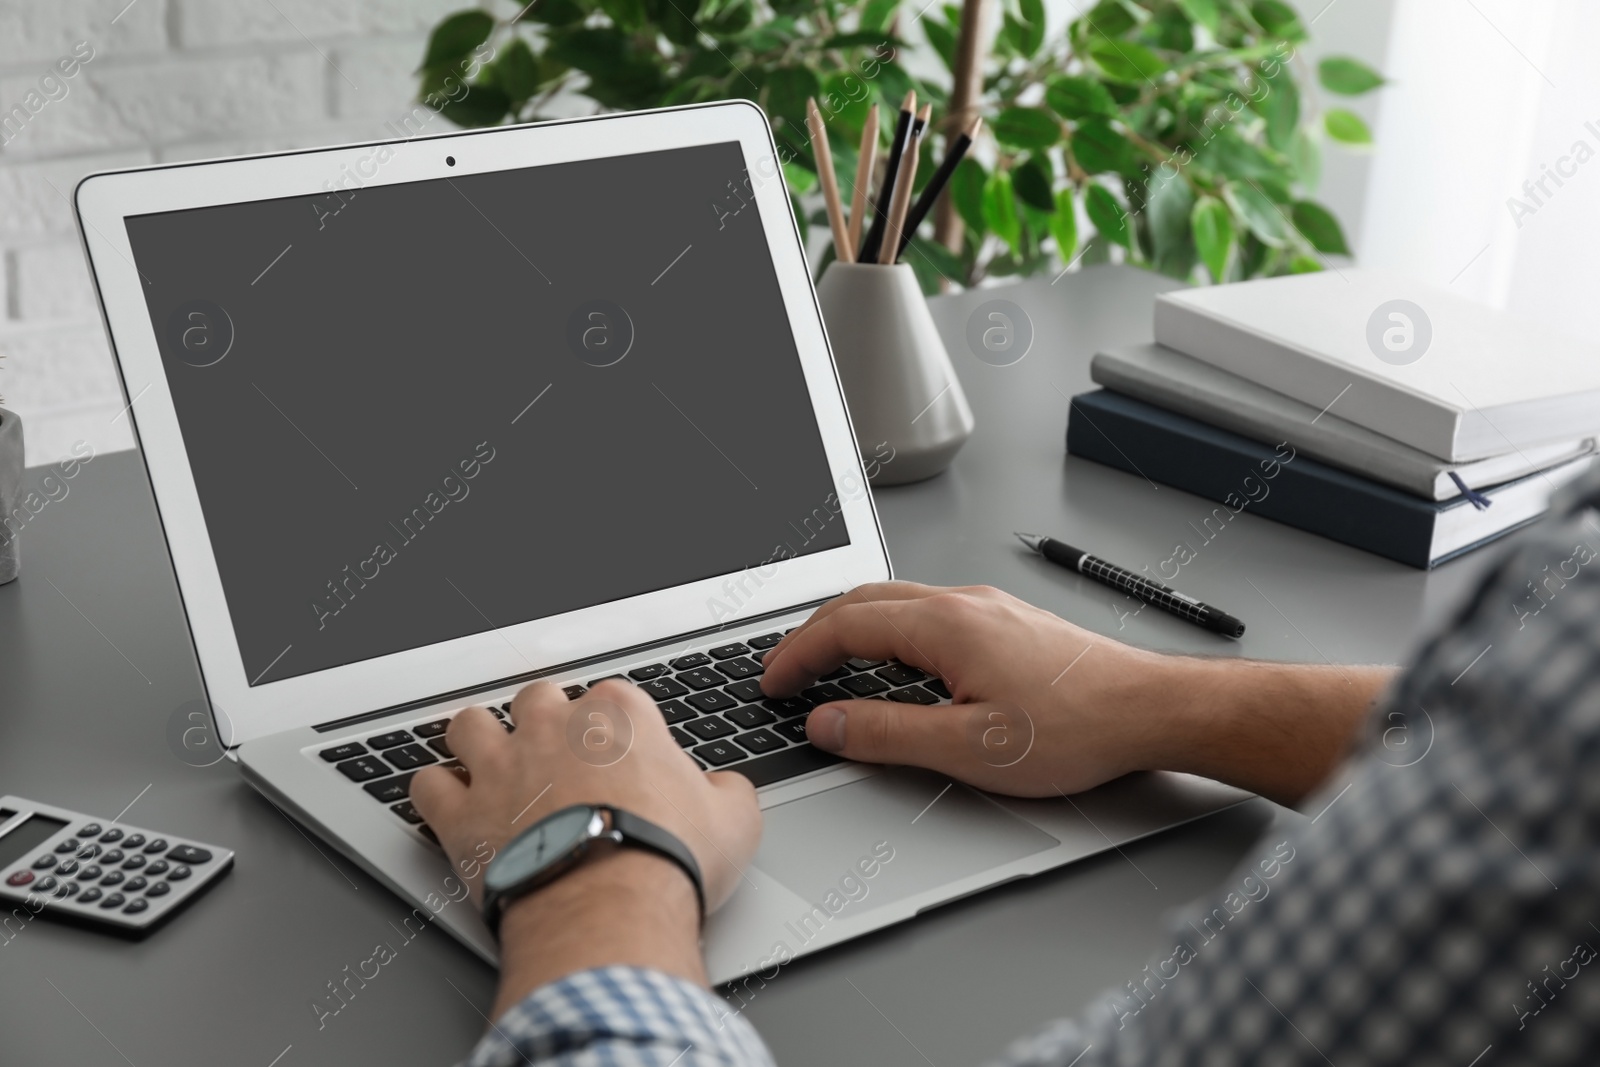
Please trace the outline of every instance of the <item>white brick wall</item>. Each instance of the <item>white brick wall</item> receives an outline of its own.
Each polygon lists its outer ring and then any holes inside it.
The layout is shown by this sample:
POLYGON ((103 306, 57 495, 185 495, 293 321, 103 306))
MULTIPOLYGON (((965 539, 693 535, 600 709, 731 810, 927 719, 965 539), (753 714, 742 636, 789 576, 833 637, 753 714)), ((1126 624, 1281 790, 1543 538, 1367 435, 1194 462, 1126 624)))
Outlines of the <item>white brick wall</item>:
POLYGON ((420 60, 427 32, 442 16, 475 0, 140 0, 0 0, 0 118, 19 102, 82 40, 94 47, 94 57, 0 151, 0 355, 0 397, 24 418, 28 465, 52 462, 82 438, 101 451, 131 447, 132 438, 66 197, 81 176, 104 169, 384 137, 383 121, 407 110, 416 90, 411 74, 420 60))

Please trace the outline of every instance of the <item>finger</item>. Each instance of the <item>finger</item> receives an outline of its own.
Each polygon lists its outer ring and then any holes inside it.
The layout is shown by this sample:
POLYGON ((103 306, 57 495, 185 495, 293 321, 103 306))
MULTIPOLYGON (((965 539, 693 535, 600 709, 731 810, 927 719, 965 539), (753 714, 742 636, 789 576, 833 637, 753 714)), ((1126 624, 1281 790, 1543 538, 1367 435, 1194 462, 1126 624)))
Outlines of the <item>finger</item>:
POLYGON ((477 770, 502 754, 506 743, 506 733, 499 720, 483 707, 473 706, 464 709, 455 715, 446 731, 447 744, 451 751, 474 777, 478 777, 477 770))
POLYGON ((520 729, 526 725, 532 716, 555 707, 569 703, 568 699, 563 688, 547 681, 541 681, 530 684, 519 691, 513 699, 510 712, 511 722, 520 729))
POLYGON ((808 739, 817 747, 861 762, 917 766, 954 774, 974 762, 969 737, 974 714, 980 714, 984 705, 917 706, 879 700, 861 700, 824 705, 811 712, 806 721, 808 739))
POLYGON ((787 635, 769 654, 769 659, 787 643, 814 624, 827 618, 841 608, 850 604, 869 602, 881 602, 918 599, 941 592, 941 588, 907 581, 888 581, 861 585, 823 604, 802 624, 787 635))
POLYGON ((920 598, 909 600, 858 603, 841 606, 827 617, 794 636, 764 661, 763 689, 769 696, 790 696, 853 656, 874 659, 897 659, 938 675, 940 671, 933 663, 936 630, 930 623, 938 619, 937 598, 920 598))
POLYGON ((467 787, 458 776, 439 766, 432 766, 419 771, 412 780, 410 787, 410 798, 417 811, 428 825, 433 826, 436 832, 442 831, 453 823, 455 814, 466 798, 467 787))

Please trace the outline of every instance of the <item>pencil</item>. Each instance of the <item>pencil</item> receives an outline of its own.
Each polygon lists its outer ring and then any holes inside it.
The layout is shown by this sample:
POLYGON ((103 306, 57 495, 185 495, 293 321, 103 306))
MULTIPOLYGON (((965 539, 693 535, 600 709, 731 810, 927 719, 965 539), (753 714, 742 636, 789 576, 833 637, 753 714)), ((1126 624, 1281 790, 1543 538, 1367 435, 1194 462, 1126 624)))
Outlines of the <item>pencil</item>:
POLYGON ((948 150, 946 156, 908 214, 901 241, 899 253, 903 255, 909 242, 934 205, 937 199, 976 137, 982 124, 982 118, 977 118, 966 131, 958 135, 948 150))
MULTIPOLYGON (((919 159, 922 131, 916 130, 907 142, 893 193, 889 211, 886 236, 881 245, 878 262, 884 265, 891 265, 897 260, 919 159)), ((927 105, 920 118, 924 130, 931 112, 931 105, 927 105)))
POLYGON ((826 129, 814 98, 808 98, 808 124, 814 146, 815 159, 824 194, 827 212, 834 240, 836 257, 842 262, 849 263, 854 261, 854 251, 849 242, 826 129))
POLYGON ((850 215, 848 222, 848 246, 853 254, 860 245, 862 221, 867 205, 867 195, 875 165, 878 145, 879 117, 878 105, 874 103, 870 109, 863 128, 856 179, 853 191, 850 215))
POLYGON ((865 241, 857 258, 857 262, 876 262, 881 245, 891 199, 904 149, 910 133, 916 108, 915 91, 908 91, 903 102, 887 159, 883 184, 879 191, 872 221, 865 241))

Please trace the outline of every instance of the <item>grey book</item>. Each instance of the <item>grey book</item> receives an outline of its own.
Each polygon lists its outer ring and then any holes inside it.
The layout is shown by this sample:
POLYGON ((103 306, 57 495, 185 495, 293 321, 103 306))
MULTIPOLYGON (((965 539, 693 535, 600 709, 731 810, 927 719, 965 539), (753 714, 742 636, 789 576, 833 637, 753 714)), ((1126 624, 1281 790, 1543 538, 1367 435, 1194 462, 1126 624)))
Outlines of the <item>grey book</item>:
POLYGON ((1428 500, 1443 501, 1462 495, 1450 473, 1474 490, 1502 484, 1594 452, 1597 443, 1589 438, 1526 446, 1481 460, 1454 464, 1177 351, 1154 343, 1117 348, 1097 354, 1091 364, 1092 381, 1114 391, 1267 444, 1287 442, 1304 455, 1428 500))

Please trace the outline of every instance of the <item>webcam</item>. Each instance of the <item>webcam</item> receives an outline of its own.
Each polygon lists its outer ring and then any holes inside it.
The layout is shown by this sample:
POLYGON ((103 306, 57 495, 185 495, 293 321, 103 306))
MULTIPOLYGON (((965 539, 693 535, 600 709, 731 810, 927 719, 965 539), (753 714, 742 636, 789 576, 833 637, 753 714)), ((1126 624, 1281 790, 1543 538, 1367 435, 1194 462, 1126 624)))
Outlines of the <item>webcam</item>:
POLYGON ((447 156, 445 161, 447 165, 452 167, 455 166, 456 161, 454 156, 447 156))

